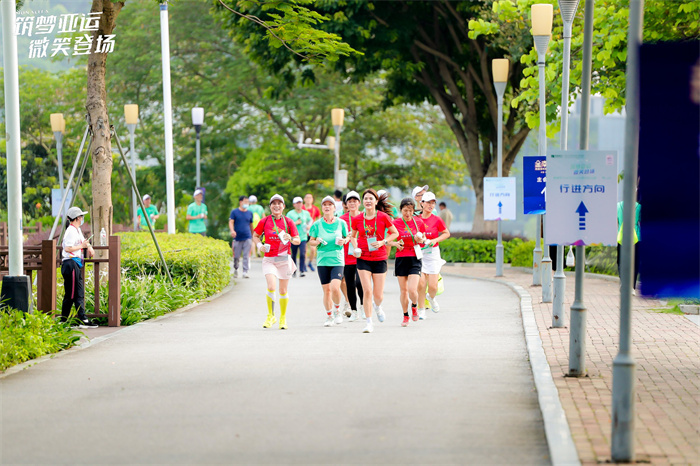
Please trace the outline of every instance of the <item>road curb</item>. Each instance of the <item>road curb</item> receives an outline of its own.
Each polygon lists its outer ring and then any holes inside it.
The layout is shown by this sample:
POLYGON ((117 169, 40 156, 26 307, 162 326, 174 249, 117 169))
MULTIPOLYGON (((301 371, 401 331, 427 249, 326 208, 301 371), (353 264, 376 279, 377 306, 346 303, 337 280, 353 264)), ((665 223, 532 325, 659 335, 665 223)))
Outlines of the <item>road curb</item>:
POLYGON ((550 367, 543 348, 532 305, 532 296, 522 287, 514 283, 493 279, 443 272, 444 275, 473 279, 497 283, 509 287, 520 298, 520 307, 529 359, 538 395, 538 399, 543 418, 546 436, 552 464, 556 466, 562 465, 581 465, 571 433, 570 428, 553 379, 550 367))

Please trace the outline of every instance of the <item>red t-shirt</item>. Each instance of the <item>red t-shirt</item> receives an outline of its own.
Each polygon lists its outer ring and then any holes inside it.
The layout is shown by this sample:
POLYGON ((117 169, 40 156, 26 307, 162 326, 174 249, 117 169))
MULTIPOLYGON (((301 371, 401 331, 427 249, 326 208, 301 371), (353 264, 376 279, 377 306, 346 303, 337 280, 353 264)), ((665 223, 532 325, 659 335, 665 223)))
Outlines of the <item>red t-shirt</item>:
POLYGON ((369 261, 376 261, 387 260, 388 256, 386 247, 382 245, 380 248, 374 251, 369 251, 368 242, 367 237, 375 237, 375 241, 382 241, 385 237, 386 230, 393 226, 391 217, 384 212, 378 211, 375 218, 365 221, 364 214, 360 214, 352 219, 352 231, 358 231, 358 247, 362 250, 361 259, 369 261))
MULTIPOLYGON (((433 214, 426 219, 421 216, 419 218, 424 222, 425 226, 426 235, 428 239, 434 239, 438 237, 440 233, 447 230, 447 228, 443 220, 438 216, 433 214)), ((437 248, 438 244, 436 243, 432 246, 437 248)))
MULTIPOLYGON (((356 265, 356 259, 354 255, 349 253, 349 249, 352 243, 348 242, 344 247, 345 265, 356 265)), ((345 221, 350 229, 351 223, 350 215, 349 212, 341 216, 340 218, 345 221)))
POLYGON ((269 215, 260 220, 254 231, 259 235, 265 234, 265 244, 270 244, 270 251, 265 253, 265 257, 274 257, 280 255, 289 254, 291 247, 291 241, 283 246, 278 236, 278 232, 286 231, 292 237, 298 236, 298 231, 296 226, 292 220, 285 216, 277 220, 271 215, 269 215))
POLYGON ((310 215, 313 221, 315 221, 321 217, 322 215, 318 207, 312 204, 313 205, 309 208, 308 208, 304 205, 302 208, 307 211, 310 215))
POLYGON ((416 257, 413 238, 418 231, 425 233, 425 226, 422 219, 415 217, 407 222, 409 228, 408 230, 404 221, 403 216, 394 220, 393 223, 399 232, 399 236, 396 241, 403 240, 403 250, 399 251, 397 247, 397 249, 395 257, 416 257))

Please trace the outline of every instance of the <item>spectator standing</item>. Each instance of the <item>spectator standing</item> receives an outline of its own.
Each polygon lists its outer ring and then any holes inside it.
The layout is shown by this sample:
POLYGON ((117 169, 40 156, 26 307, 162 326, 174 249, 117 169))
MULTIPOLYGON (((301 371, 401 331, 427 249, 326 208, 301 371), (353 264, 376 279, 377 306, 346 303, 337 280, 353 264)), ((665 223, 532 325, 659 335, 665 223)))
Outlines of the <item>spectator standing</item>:
POLYGON ((234 277, 239 278, 239 264, 242 258, 243 278, 249 278, 250 258, 250 252, 252 245, 253 221, 253 215, 248 209, 249 199, 245 196, 239 196, 239 207, 231 211, 229 222, 229 227, 231 236, 233 240, 232 244, 234 260, 234 277))
POLYGON ((147 194, 143 196, 143 202, 145 209, 145 216, 140 206, 137 211, 137 218, 140 225, 140 229, 147 229, 146 216, 148 216, 150 220, 151 225, 155 230, 155 221, 158 219, 159 215, 158 209, 152 205, 151 195, 147 194))
POLYGON ((199 234, 203 236, 207 236, 207 229, 205 221, 208 217, 208 210, 206 204, 203 203, 203 191, 197 188, 194 192, 194 202, 188 206, 186 218, 189 222, 188 229, 189 233, 199 234))
POLYGON ((448 230, 449 229, 452 221, 453 220, 453 216, 452 212, 448 209, 445 202, 440 202, 439 206, 440 212, 439 211, 439 216, 443 221, 448 230))
POLYGON ((71 308, 75 306, 78 313, 78 328, 94 328, 98 326, 90 321, 85 314, 84 297, 84 286, 82 270, 84 266, 83 255, 83 249, 87 249, 87 253, 90 257, 94 256, 94 251, 89 242, 84 237, 80 228, 84 222, 84 215, 88 213, 74 206, 66 211, 66 228, 62 243, 62 262, 61 271, 64 281, 64 296, 62 304, 62 311, 61 320, 67 321, 70 316, 71 308))

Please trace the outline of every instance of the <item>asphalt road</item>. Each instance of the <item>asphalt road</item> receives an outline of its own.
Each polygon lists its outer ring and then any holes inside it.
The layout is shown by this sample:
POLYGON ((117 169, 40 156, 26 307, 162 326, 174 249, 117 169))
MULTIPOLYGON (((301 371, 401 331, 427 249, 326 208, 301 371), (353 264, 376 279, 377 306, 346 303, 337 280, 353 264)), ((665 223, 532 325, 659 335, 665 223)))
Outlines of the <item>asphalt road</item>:
POLYGON ((137 464, 231 463, 242 464, 372 464, 549 464, 548 451, 531 370, 529 366, 517 298, 507 287, 492 283, 445 276, 446 292, 440 299, 442 311, 402 329, 396 278, 389 271, 384 307, 388 321, 375 324, 374 334, 362 334, 362 321, 324 328, 321 288, 315 273, 291 281, 288 330, 261 328, 265 315, 265 286, 258 262, 254 262, 251 280, 239 279, 231 292, 188 311, 119 331, 103 342, 79 351, 73 350, 1 380, 1 464, 137 464))

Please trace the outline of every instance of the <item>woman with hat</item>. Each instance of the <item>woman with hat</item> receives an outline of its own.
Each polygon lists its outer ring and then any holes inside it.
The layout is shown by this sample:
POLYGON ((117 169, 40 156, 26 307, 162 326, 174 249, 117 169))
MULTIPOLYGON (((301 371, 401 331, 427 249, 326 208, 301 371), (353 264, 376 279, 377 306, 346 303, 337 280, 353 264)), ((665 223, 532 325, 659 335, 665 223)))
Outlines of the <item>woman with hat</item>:
POLYGON ((317 264, 317 271, 324 293, 323 301, 327 316, 324 326, 328 327, 341 324, 343 320, 340 310, 341 293, 340 289, 343 276, 344 262, 344 246, 348 241, 349 228, 346 223, 335 215, 336 208, 334 198, 327 196, 322 199, 322 208, 323 216, 311 226, 309 234, 309 246, 317 246, 318 255, 317 264))
MULTIPOLYGON (((362 305, 363 301, 363 290, 361 282, 357 273, 357 259, 354 255, 354 248, 351 242, 347 242, 344 248, 344 257, 345 261, 344 270, 344 278, 341 287, 346 298, 350 313, 346 312, 350 322, 358 321, 357 302, 358 295, 362 305)), ((350 191, 344 197, 344 204, 346 213, 340 217, 349 227, 352 223, 352 218, 359 216, 360 196, 356 191, 350 191)))
POLYGON ((440 308, 436 298, 440 269, 446 262, 441 259, 440 252, 439 243, 450 237, 450 233, 443 221, 439 216, 433 214, 436 204, 436 198, 433 192, 426 192, 422 198, 422 204, 423 210, 420 217, 424 224, 427 238, 423 252, 421 281, 418 286, 419 294, 419 306, 418 313, 421 320, 425 320, 425 315, 426 283, 428 292, 428 301, 433 312, 439 312, 440 308))
POLYGON ((85 239, 80 228, 84 222, 84 215, 88 213, 74 206, 69 209, 66 214, 66 227, 62 243, 62 262, 61 271, 64 281, 64 296, 62 304, 62 320, 67 321, 74 305, 78 312, 78 328, 97 328, 96 324, 90 321, 85 314, 84 297, 84 286, 82 270, 84 266, 83 257, 83 250, 87 249, 88 257, 94 256, 94 251, 88 240, 85 239))
POLYGON ((384 322, 385 314, 382 308, 383 297, 387 268, 387 256, 386 244, 398 237, 398 232, 391 219, 391 206, 387 201, 387 195, 379 196, 375 190, 371 188, 364 191, 362 199, 366 211, 352 219, 352 238, 355 256, 357 260, 357 268, 364 292, 363 306, 367 323, 362 333, 369 333, 373 332, 372 311, 370 304, 374 301, 374 309, 380 322, 384 322))
POLYGON ((417 186, 413 188, 411 197, 415 200, 417 207, 416 212, 415 210, 414 215, 418 216, 422 213, 422 208, 421 204, 423 195, 428 191, 429 187, 427 184, 423 186, 417 186))
POLYGON ((264 251, 264 255, 262 267, 267 283, 267 298, 268 315, 263 325, 264 328, 270 328, 277 320, 274 313, 274 305, 277 280, 279 280, 280 329, 287 329, 286 314, 288 303, 288 286, 289 280, 296 269, 289 253, 292 244, 299 245, 300 239, 297 228, 293 221, 283 215, 285 205, 283 196, 276 194, 270 198, 270 208, 271 214, 262 219, 254 230, 253 241, 259 251, 264 251), (264 236, 264 243, 260 241, 261 236, 264 236))
POLYGON ((303 203, 302 198, 297 196, 293 200, 294 209, 287 213, 287 217, 293 220, 298 229, 301 242, 298 246, 292 244, 291 251, 292 258, 299 269, 298 272, 302 278, 306 273, 306 249, 308 238, 308 232, 313 222, 309 213, 303 209, 303 203), (299 260, 297 262, 297 256, 299 256, 299 260))

